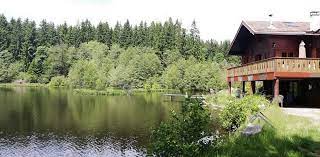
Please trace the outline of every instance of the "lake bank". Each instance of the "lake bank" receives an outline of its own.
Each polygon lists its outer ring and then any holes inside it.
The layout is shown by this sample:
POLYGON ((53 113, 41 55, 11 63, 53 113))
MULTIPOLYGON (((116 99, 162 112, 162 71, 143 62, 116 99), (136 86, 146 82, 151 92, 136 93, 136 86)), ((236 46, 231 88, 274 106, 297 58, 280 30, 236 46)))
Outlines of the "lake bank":
POLYGON ((77 94, 86 95, 130 95, 140 93, 147 93, 162 92, 180 93, 180 91, 179 90, 171 89, 133 89, 127 90, 111 88, 107 88, 103 90, 90 89, 80 88, 59 87, 57 87, 48 85, 50 84, 31 83, 20 83, 22 84, 16 83, 0 83, 0 87, 35 87, 54 88, 59 89, 57 88, 67 89, 72 91, 77 94))

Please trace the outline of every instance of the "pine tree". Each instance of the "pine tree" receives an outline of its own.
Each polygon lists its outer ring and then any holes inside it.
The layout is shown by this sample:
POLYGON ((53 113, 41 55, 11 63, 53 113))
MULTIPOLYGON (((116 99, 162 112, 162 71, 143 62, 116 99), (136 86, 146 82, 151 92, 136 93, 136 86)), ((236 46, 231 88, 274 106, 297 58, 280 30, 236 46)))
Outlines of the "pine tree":
POLYGON ((173 18, 169 18, 169 20, 164 23, 164 29, 163 27, 164 35, 164 48, 166 49, 170 49, 170 50, 174 49, 174 45, 175 35, 174 25, 172 19, 173 18))
POLYGON ((47 20, 42 20, 40 23, 40 27, 38 31, 38 38, 37 36, 39 46, 50 46, 50 42, 49 39, 50 41, 49 30, 49 24, 45 21, 47 20))
POLYGON ((107 32, 105 28, 103 27, 105 27, 103 23, 101 22, 97 25, 96 34, 96 39, 97 41, 102 43, 106 43, 106 38, 107 32))
POLYGON ((189 43, 188 47, 189 45, 189 50, 191 55, 192 55, 197 59, 202 59, 201 49, 200 44, 201 44, 200 35, 199 29, 198 29, 195 21, 195 19, 192 23, 190 31, 189 43))
POLYGON ((74 26, 69 26, 68 28, 68 32, 66 36, 67 38, 67 45, 72 45, 76 47, 79 47, 81 43, 80 32, 80 26, 78 25, 74 26))
POLYGON ((88 42, 92 40, 94 40, 95 34, 95 30, 94 25, 93 27, 91 23, 87 18, 85 21, 81 22, 80 33, 80 39, 81 43, 88 42))
POLYGON ((13 54, 13 58, 16 60, 20 60, 22 57, 23 56, 22 51, 22 44, 24 39, 23 35, 22 24, 21 19, 19 18, 16 20, 12 18, 10 21, 9 27, 9 31, 10 35, 9 38, 10 42, 8 50, 10 52, 13 54))
POLYGON ((113 43, 120 44, 120 38, 122 27, 120 23, 118 22, 117 22, 113 30, 112 35, 112 39, 113 43))
POLYGON ((65 44, 69 45, 70 42, 68 40, 68 26, 66 22, 63 23, 65 24, 60 25, 57 27, 58 39, 58 43, 61 44, 65 44))
POLYGON ((136 45, 139 46, 145 46, 144 41, 145 43, 146 38, 146 34, 143 21, 141 21, 138 28, 137 26, 136 29, 136 38, 135 42, 136 40, 136 45))
POLYGON ((23 57, 24 63, 24 71, 27 71, 28 67, 35 55, 37 45, 36 40, 36 25, 34 21, 31 21, 31 22, 27 19, 26 19, 23 24, 24 40, 22 46, 23 57))
POLYGON ((106 43, 110 51, 112 44, 112 36, 113 32, 112 28, 110 28, 107 33, 106 43))
POLYGON ((59 36, 55 26, 54 23, 50 22, 48 25, 48 33, 49 39, 48 41, 50 46, 51 46, 55 45, 59 43, 59 36))
POLYGON ((127 48, 132 45, 132 30, 131 26, 129 22, 129 21, 128 19, 125 23, 121 32, 120 39, 120 46, 126 48, 127 48))
POLYGON ((9 44, 9 29, 8 22, 6 18, 3 14, 0 14, 0 51, 2 51, 8 48, 9 44))

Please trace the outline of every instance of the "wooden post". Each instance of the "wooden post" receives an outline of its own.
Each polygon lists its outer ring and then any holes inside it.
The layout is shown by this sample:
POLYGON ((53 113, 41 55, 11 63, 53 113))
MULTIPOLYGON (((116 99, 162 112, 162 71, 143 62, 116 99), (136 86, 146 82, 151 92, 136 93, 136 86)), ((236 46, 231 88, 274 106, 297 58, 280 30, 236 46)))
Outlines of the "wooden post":
POLYGON ((256 86, 255 81, 251 81, 251 86, 252 94, 255 94, 256 92, 256 86))
POLYGON ((279 96, 279 80, 277 77, 274 81, 274 96, 275 98, 279 96))
POLYGON ((242 92, 244 96, 245 94, 245 81, 243 81, 242 84, 242 92))
POLYGON ((232 86, 231 82, 228 82, 228 88, 230 96, 232 91, 231 90, 232 86))

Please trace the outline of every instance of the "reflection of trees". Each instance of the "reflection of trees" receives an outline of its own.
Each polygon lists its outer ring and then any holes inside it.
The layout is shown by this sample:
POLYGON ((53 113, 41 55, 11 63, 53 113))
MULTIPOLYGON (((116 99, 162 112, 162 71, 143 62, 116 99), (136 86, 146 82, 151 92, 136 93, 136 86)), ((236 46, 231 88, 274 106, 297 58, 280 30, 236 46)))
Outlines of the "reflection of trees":
POLYGON ((169 111, 173 108, 178 108, 178 105, 173 104, 161 101, 161 94, 141 94, 134 96, 84 96, 78 95, 66 90, 51 89, 43 88, 22 88, 23 92, 15 90, 10 90, 6 91, 0 90, 0 128, 11 130, 29 131, 34 130, 48 130, 62 132, 68 131, 77 132, 107 132, 120 137, 145 137, 149 132, 150 127, 157 125, 163 120, 167 119, 169 111))

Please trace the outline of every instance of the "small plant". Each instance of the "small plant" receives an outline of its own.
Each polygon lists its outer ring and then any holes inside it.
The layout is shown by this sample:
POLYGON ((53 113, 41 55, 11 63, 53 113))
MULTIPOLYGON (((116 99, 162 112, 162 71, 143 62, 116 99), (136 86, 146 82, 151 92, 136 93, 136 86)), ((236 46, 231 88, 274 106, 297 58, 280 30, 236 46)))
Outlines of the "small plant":
POLYGON ((50 83, 49 81, 49 86, 52 87, 67 87, 68 85, 68 80, 63 76, 55 76, 57 77, 52 77, 50 83))
POLYGON ((152 140, 152 154, 159 156, 198 156, 208 151, 208 150, 216 145, 217 140, 216 136, 211 136, 212 132, 210 128, 211 121, 210 114, 207 109, 203 108, 199 102, 187 100, 183 105, 180 115, 174 112, 173 111, 171 116, 172 118, 170 121, 161 123, 159 127, 153 130, 151 138, 152 140), (206 145, 198 141, 206 138, 212 140, 206 145))
POLYGON ((267 105, 269 104, 268 100, 261 96, 255 95, 250 95, 241 99, 231 98, 230 98, 228 102, 220 114, 220 120, 222 124, 222 127, 229 131, 233 132, 233 131, 237 130, 240 126, 242 124, 246 121, 248 116, 253 114, 259 111, 260 107, 263 105, 267 105))

